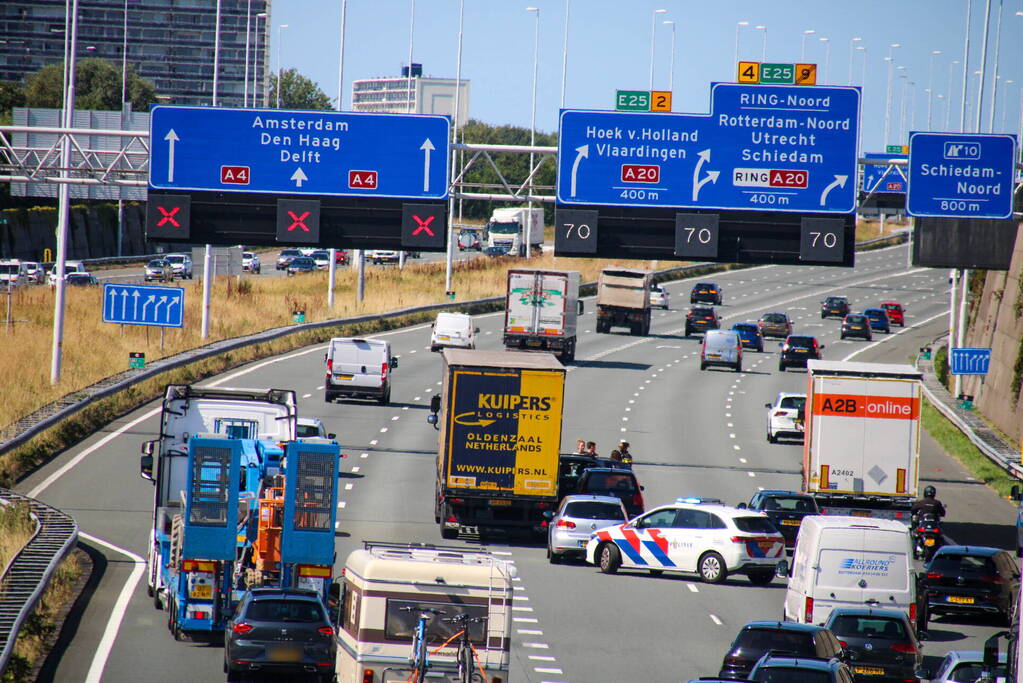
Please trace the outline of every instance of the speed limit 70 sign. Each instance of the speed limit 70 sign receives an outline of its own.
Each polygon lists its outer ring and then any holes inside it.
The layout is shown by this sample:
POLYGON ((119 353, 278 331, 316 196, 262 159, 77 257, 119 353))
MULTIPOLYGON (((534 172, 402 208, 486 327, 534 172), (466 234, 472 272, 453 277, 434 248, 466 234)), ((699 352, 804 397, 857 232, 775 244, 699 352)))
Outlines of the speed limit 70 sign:
POLYGON ((598 211, 594 210, 566 209, 557 208, 555 214, 555 256, 597 254, 597 239, 598 211))
POLYGON ((799 257, 801 261, 820 262, 835 262, 840 263, 844 261, 845 243, 845 223, 842 219, 820 218, 803 218, 801 222, 800 252, 799 257))
POLYGON ((676 213, 675 232, 675 245, 674 252, 675 256, 687 259, 714 259, 718 258, 719 230, 719 214, 676 213))

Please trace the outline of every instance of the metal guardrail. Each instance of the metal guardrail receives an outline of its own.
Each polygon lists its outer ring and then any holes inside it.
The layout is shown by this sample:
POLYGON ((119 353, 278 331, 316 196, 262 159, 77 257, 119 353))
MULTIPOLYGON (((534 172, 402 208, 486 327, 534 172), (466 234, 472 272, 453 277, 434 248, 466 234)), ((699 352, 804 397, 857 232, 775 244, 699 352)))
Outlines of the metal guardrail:
POLYGON ((37 524, 37 529, 32 538, 9 563, 0 576, 0 643, 3 649, 0 653, 0 673, 5 670, 12 654, 17 637, 25 621, 32 612, 58 565, 77 543, 78 526, 75 520, 61 511, 7 489, 0 489, 0 504, 26 503, 37 524))
POLYGON ((937 410, 960 430, 988 459, 1016 478, 1023 479, 1023 465, 1020 451, 1004 441, 995 430, 990 427, 973 412, 961 409, 955 406, 955 399, 951 394, 938 380, 934 371, 932 360, 925 360, 918 357, 916 365, 923 374, 923 390, 926 397, 937 410))

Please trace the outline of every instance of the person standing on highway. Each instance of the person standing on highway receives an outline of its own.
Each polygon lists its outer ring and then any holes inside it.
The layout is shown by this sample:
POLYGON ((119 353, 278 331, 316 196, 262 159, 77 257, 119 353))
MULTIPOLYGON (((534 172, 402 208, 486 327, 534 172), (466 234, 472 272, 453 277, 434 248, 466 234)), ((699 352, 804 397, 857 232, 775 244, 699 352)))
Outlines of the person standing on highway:
POLYGON ((620 460, 624 463, 631 465, 633 461, 633 457, 629 449, 630 443, 624 440, 619 442, 618 451, 620 454, 620 460))
POLYGON ((616 449, 611 451, 609 458, 612 460, 620 462, 622 461, 622 453, 616 449))
POLYGON ((582 439, 577 439, 577 447, 576 454, 586 454, 587 450, 586 449, 586 441, 582 439))
POLYGON ((596 458, 598 455, 596 448, 596 443, 593 441, 588 441, 586 445, 586 454, 591 455, 596 458))

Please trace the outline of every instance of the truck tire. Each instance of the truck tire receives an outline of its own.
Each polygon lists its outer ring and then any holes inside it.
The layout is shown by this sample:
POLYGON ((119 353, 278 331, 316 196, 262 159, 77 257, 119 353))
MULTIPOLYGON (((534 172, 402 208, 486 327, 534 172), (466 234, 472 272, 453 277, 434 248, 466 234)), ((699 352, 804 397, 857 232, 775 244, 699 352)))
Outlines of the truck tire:
POLYGON ((459 537, 459 533, 457 529, 449 529, 444 526, 443 520, 440 524, 440 530, 442 539, 449 540, 455 540, 459 537))
POLYGON ((614 544, 609 542, 601 545, 598 549, 597 558, 600 571, 606 574, 612 574, 616 573, 621 565, 621 557, 620 552, 614 544))

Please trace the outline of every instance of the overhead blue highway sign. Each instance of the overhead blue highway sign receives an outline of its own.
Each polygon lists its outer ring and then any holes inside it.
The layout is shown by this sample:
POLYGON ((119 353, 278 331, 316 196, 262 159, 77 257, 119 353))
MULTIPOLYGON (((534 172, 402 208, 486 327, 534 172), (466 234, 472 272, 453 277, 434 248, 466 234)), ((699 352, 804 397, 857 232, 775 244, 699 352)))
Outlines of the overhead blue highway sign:
POLYGON ((561 111, 556 199, 563 204, 659 207, 812 213, 851 213, 855 208, 860 89, 844 87, 775 86, 716 83, 711 86, 711 114, 656 114, 569 110, 561 111))
MULTIPOLYGON (((862 192, 877 194, 904 194, 907 188, 906 175, 906 166, 865 164, 863 168, 862 185, 862 192)), ((869 159, 908 159, 908 155, 900 154, 868 153, 864 156, 869 159)))
POLYGON ((909 170, 907 200, 907 214, 918 217, 1007 219, 1012 217, 1015 149, 1015 136, 1004 134, 973 134, 912 132, 910 136, 909 170))
POLYGON ((103 295, 103 321, 108 323, 181 328, 183 324, 184 289, 180 287, 127 285, 105 283, 103 295))
POLYGON ((952 348, 950 362, 950 372, 954 375, 987 375, 991 356, 991 348, 952 348))
POLYGON ((446 199, 448 194, 449 135, 450 119, 442 116, 166 106, 154 106, 151 113, 151 147, 149 185, 150 189, 432 199, 446 199))

